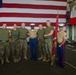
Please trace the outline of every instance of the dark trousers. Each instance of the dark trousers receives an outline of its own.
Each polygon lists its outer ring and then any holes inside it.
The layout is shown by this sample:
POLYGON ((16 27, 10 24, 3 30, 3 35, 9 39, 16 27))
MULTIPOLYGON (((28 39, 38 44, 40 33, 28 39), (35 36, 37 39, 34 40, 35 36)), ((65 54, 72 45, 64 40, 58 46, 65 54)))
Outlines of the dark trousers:
POLYGON ((32 59, 37 59, 37 39, 35 38, 30 38, 30 42, 29 40, 30 44, 31 56, 32 59))
POLYGON ((60 66, 64 66, 64 53, 65 45, 62 45, 60 48, 58 43, 57 42, 57 53, 58 63, 60 66))

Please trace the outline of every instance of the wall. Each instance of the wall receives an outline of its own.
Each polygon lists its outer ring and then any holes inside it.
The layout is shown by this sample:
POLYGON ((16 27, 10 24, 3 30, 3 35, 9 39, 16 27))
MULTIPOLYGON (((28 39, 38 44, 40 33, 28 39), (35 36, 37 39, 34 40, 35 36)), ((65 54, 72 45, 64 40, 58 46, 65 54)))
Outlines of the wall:
POLYGON ((74 39, 76 43, 76 24, 74 27, 74 39))

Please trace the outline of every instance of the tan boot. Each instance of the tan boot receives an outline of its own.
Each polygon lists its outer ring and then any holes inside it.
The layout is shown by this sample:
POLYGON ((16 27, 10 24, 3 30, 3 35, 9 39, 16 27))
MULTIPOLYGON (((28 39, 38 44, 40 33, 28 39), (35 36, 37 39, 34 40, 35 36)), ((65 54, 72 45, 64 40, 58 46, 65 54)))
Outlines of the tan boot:
POLYGON ((9 63, 10 63, 9 59, 7 58, 6 57, 6 62, 9 63))
POLYGON ((55 66, 54 62, 53 60, 50 64, 50 65, 55 66))
POLYGON ((19 57, 19 62, 21 59, 21 57, 19 57))
POLYGON ((4 63, 4 59, 1 59, 1 65, 5 64, 4 63))
POLYGON ((16 62, 19 62, 19 59, 17 57, 16 62))
POLYGON ((14 62, 17 62, 15 56, 14 58, 14 62))
POLYGON ((48 62, 50 61, 50 58, 49 58, 45 61, 48 62))
POLYGON ((38 59, 40 60, 44 59, 43 58, 42 54, 41 57, 38 59))
POLYGON ((24 58, 25 60, 29 60, 28 59, 25 55, 24 58))
POLYGON ((45 58, 44 56, 43 61, 46 61, 46 57, 45 58))

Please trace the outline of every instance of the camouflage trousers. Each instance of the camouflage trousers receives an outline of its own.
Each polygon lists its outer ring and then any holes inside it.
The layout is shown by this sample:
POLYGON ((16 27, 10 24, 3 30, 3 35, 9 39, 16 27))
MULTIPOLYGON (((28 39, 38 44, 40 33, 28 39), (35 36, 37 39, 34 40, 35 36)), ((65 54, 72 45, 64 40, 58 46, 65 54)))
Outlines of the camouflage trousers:
POLYGON ((0 41, 0 58, 4 58, 3 57, 5 53, 5 57, 8 58, 10 55, 10 47, 9 42, 4 41, 0 41))
POLYGON ((23 52, 24 57, 27 56, 27 40, 25 39, 20 39, 20 51, 21 51, 20 53, 21 57, 23 52))
POLYGON ((19 40, 13 39, 12 38, 11 45, 11 46, 13 58, 19 58, 20 56, 20 44, 19 40))
POLYGON ((50 56, 51 60, 53 59, 52 56, 52 51, 53 43, 53 39, 49 38, 47 39, 45 39, 45 46, 46 52, 49 58, 50 56))
POLYGON ((45 44, 44 40, 39 39, 38 42, 39 49, 40 55, 45 56, 46 56, 45 45, 45 44))

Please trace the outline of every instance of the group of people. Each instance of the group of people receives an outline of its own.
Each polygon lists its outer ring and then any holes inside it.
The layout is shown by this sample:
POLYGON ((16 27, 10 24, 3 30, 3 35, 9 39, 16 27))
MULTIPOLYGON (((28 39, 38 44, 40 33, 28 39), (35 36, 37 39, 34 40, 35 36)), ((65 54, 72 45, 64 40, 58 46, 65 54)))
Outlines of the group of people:
MULTIPOLYGON (((25 23, 22 23, 20 28, 17 28, 17 24, 15 24, 13 25, 13 29, 7 29, 7 25, 4 23, 2 27, 1 29, 0 27, 0 55, 1 65, 5 64, 4 63, 4 59, 7 63, 10 63, 9 57, 10 55, 10 44, 11 44, 12 57, 14 62, 19 62, 21 60, 22 54, 23 52, 23 55, 24 59, 28 60, 27 51, 28 50, 27 47, 27 39, 26 39, 29 35, 29 42, 31 55, 30 58, 35 60, 39 59, 37 60, 47 61, 45 62, 50 62, 51 65, 54 65, 54 61, 55 61, 52 54, 53 42, 54 36, 53 38, 54 28, 55 27, 51 26, 51 23, 48 19, 46 22, 46 28, 44 28, 42 24, 39 24, 39 29, 35 29, 34 26, 35 28, 35 24, 33 23, 30 24, 31 28, 31 29, 28 30, 25 25, 25 23), (39 50, 40 58, 37 54, 37 50, 39 50), (11 38, 11 41, 8 39, 11 38), (10 41, 11 43, 9 43, 10 41)), ((59 66, 64 67, 64 48, 62 48, 66 45, 64 45, 66 41, 66 34, 63 29, 63 26, 59 26, 59 30, 60 29, 57 35, 57 54, 58 62, 59 66)))

